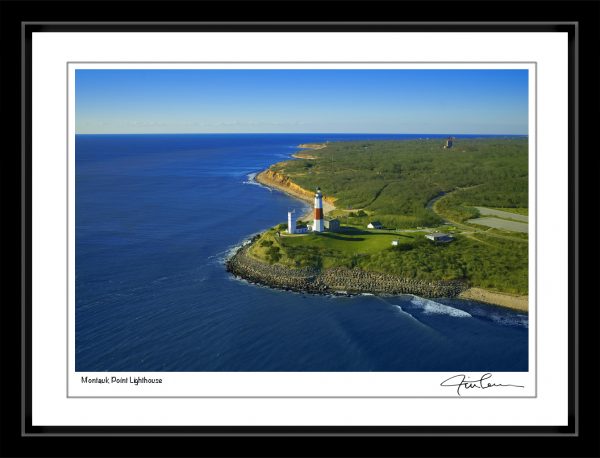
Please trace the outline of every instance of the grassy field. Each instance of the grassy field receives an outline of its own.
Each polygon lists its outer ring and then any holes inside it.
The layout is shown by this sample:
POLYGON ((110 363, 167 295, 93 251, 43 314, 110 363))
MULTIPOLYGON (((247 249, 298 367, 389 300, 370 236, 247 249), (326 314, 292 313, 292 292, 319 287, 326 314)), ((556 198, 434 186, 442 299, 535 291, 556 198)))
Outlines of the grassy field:
POLYGON ((299 265, 319 265, 325 268, 343 265, 347 267, 360 266, 362 260, 380 255, 383 251, 392 247, 392 241, 397 240, 400 245, 408 247, 414 242, 417 234, 400 234, 384 231, 371 231, 349 228, 346 232, 311 234, 305 236, 287 237, 281 239, 281 245, 287 256, 297 261, 299 265))
POLYGON ((286 235, 284 224, 265 232, 249 251, 251 255, 266 262, 295 267, 331 268, 341 266, 396 274, 403 277, 424 280, 467 279, 472 286, 521 295, 528 294, 528 234, 468 224, 468 220, 480 217, 478 206, 500 210, 517 215, 527 215, 527 138, 457 140, 455 149, 443 150, 439 140, 356 142, 331 143, 320 149, 310 151, 311 159, 298 159, 275 164, 272 168, 307 190, 320 186, 325 195, 336 197, 336 208, 331 215, 338 218, 342 224, 341 232, 298 235, 286 235), (453 233, 455 241, 437 245, 423 236, 433 230, 453 233), (366 230, 367 223, 374 220, 381 221, 387 230, 366 230), (442 193, 446 193, 432 206, 427 204, 442 193), (398 240, 398 247, 392 247, 392 240, 398 240), (442 225, 447 220, 452 225, 442 225))
POLYGON ((344 227, 342 232, 330 232, 290 235, 277 228, 273 228, 262 234, 260 241, 254 244, 251 250, 252 255, 264 261, 284 263, 293 267, 330 267, 339 266, 343 259, 351 260, 356 257, 375 256, 392 246, 392 241, 397 240, 400 245, 408 245, 414 242, 418 236, 424 237, 424 232, 405 234, 394 231, 361 229, 357 227, 344 227), (278 259, 271 254, 277 252, 282 256, 278 259))

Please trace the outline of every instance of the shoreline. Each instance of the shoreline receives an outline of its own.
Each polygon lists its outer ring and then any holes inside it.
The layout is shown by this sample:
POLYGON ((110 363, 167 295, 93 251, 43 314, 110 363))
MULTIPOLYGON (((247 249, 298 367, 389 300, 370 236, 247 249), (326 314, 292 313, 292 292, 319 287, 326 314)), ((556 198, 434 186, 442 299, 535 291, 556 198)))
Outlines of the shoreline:
POLYGON ((324 143, 307 143, 298 145, 298 148, 307 149, 311 149, 315 150, 322 149, 326 147, 327 147, 328 142, 324 143))
MULTIPOLYGON (((301 144, 296 147, 306 150, 317 150, 322 149, 327 147, 327 143, 315 143, 313 144, 310 143, 306 144, 301 144)), ((310 154, 305 151, 300 151, 291 155, 293 157, 299 159, 305 159, 312 160, 319 158, 310 154)))
MULTIPOLYGON (((270 167, 257 173, 253 179, 260 184, 270 188, 278 190, 298 199, 306 202, 312 205, 314 200, 314 192, 301 187, 295 183, 287 176, 272 170, 271 167, 285 161, 282 161, 274 164, 270 167)), ((323 199, 323 210, 325 216, 336 208, 334 204, 335 198, 325 196, 323 199)), ((310 150, 319 150, 327 147, 327 143, 308 143, 297 145, 298 148, 310 150)), ((313 158, 313 156, 302 157, 302 151, 292 154, 292 158, 303 159, 313 158)), ((299 219, 310 219, 313 213, 312 207, 306 214, 302 215, 299 219)))
MULTIPOLYGON (((256 174, 253 179, 262 185, 282 192, 288 195, 303 201, 311 205, 311 208, 307 211, 308 212, 297 219, 311 219, 313 212, 312 206, 314 199, 314 193, 301 187, 296 184, 288 177, 280 174, 269 169, 266 169, 256 174)), ((325 197, 323 200, 323 207, 324 215, 328 215, 336 208, 333 202, 333 199, 325 197)))
POLYGON ((390 296, 402 294, 410 294, 425 298, 446 297, 456 297, 468 288, 466 283, 458 280, 450 281, 424 281, 399 277, 391 274, 338 267, 322 270, 314 268, 305 268, 295 269, 276 264, 269 264, 254 258, 246 252, 259 237, 255 236, 250 243, 243 245, 226 262, 227 271, 249 282, 276 289, 292 291, 301 293, 323 295, 338 295, 347 296, 369 294, 381 296, 390 296))
POLYGON ((246 252, 258 238, 258 234, 252 240, 239 248, 225 263, 227 271, 237 277, 254 284, 275 289, 307 294, 330 296, 354 296, 368 294, 382 297, 408 294, 429 299, 433 299, 442 297, 469 300, 522 312, 528 313, 528 297, 490 291, 475 287, 469 287, 466 282, 460 280, 442 281, 423 281, 399 277, 391 274, 339 267, 322 270, 310 268, 294 269, 276 264, 269 264, 254 258, 246 252))
POLYGON ((484 303, 498 306, 527 313, 528 313, 528 296, 522 296, 511 294, 491 291, 476 287, 472 287, 460 293, 457 297, 460 299, 473 300, 484 303))

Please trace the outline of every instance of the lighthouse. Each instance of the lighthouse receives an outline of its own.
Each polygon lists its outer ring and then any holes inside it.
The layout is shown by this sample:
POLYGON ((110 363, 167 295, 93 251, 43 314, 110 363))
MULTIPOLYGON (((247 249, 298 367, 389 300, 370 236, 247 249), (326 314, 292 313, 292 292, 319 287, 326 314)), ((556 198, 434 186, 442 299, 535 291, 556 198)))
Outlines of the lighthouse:
POLYGON ((323 213, 322 194, 320 189, 318 187, 315 195, 314 216, 313 232, 323 232, 324 230, 323 213))

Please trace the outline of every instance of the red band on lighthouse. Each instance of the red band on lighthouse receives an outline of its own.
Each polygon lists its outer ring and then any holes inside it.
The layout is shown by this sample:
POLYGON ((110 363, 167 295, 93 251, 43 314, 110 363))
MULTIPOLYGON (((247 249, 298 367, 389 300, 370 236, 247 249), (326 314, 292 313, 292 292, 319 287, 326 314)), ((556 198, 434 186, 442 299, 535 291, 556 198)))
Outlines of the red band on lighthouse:
POLYGON ((323 209, 321 208, 315 208, 314 219, 317 220, 323 219, 323 209))

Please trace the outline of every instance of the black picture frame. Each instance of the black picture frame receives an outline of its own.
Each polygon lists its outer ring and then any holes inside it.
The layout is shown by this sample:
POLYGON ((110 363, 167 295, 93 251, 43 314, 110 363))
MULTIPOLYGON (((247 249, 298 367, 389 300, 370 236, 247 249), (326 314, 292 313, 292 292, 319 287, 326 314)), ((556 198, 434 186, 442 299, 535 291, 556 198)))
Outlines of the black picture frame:
MULTIPOLYGON (((4 279, 14 294, 11 299, 3 293, 1 346, 3 363, 0 387, 2 394, 0 456, 115 456, 125 453, 125 446, 135 448, 135 456, 306 456, 327 455, 323 443, 335 446, 332 456, 564 456, 600 456, 600 446, 597 438, 599 403, 595 376, 599 367, 598 309, 578 308, 584 296, 579 286, 593 284, 597 269, 582 269, 585 262, 592 266, 594 250, 579 251, 580 211, 588 182, 586 173, 598 172, 597 163, 581 154, 585 145, 592 147, 592 134, 599 110, 598 85, 600 78, 594 46, 599 43, 600 2, 565 2, 381 2, 344 4, 342 12, 335 18, 323 13, 323 3, 280 4, 266 3, 147 2, 140 13, 140 2, 5 2, 0 4, 3 70, 2 81, 3 112, 8 115, 7 133, 13 154, 3 154, 3 210, 11 224, 2 223, 3 259, 12 274, 4 279), (569 426, 552 427, 446 427, 371 427, 283 427, 203 427, 33 426, 31 420, 31 274, 31 102, 31 32, 74 31, 173 31, 184 31, 472 31, 561 31, 569 33, 569 336, 569 426), (191 17, 206 18, 201 22, 188 22, 191 17), (400 16, 397 9, 411 7, 400 16)), ((342 5, 331 2, 333 10, 342 5)))

